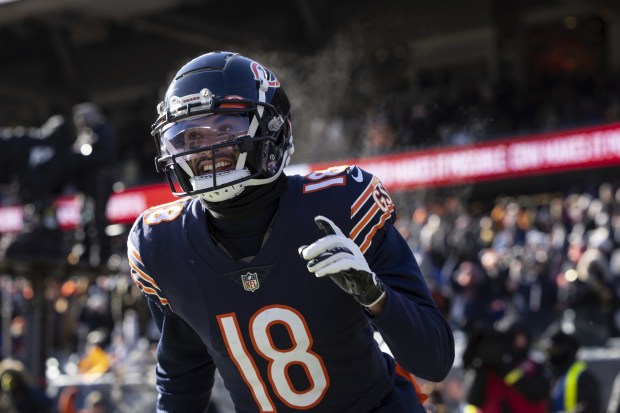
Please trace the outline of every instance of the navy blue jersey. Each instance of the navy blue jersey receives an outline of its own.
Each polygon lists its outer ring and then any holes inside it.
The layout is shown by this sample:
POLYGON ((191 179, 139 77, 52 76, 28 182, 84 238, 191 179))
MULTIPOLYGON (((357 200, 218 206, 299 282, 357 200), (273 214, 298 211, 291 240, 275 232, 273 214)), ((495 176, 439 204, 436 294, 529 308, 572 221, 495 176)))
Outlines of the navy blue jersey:
POLYGON ((158 407, 161 412, 204 412, 216 366, 221 374, 238 412, 291 412, 300 411, 351 413, 370 412, 383 404, 391 412, 397 411, 390 402, 401 406, 403 412, 425 412, 412 391, 401 401, 391 400, 390 393, 402 387, 393 359, 381 352, 373 336, 375 328, 380 332, 401 367, 422 378, 439 382, 445 377, 454 359, 453 337, 449 327, 433 302, 411 251, 393 225, 394 207, 388 194, 376 177, 354 166, 333 168, 307 175, 287 177, 287 185, 265 243, 250 263, 234 260, 214 242, 207 229, 206 212, 199 200, 188 198, 146 210, 137 220, 128 239, 128 252, 132 277, 148 298, 153 315, 162 332, 158 350, 157 384, 160 395, 158 407), (387 300, 384 312, 375 318, 327 277, 318 278, 308 272, 305 261, 298 256, 298 248, 325 236, 313 222, 316 215, 327 216, 359 245, 371 268, 386 284, 387 300))

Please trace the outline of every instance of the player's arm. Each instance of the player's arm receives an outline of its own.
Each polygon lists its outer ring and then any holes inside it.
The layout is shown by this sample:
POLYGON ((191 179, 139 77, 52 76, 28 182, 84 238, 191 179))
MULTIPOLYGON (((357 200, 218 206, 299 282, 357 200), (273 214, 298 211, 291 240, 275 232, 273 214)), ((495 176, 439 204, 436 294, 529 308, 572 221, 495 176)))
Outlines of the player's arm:
POLYGON ((214 380, 215 368, 211 357, 208 353, 206 347, 198 335, 187 323, 177 316, 171 313, 149 299, 148 303, 153 317, 161 332, 157 350, 156 385, 158 390, 157 413, 204 413, 207 409, 214 380))
POLYGON ((204 413, 207 409, 214 380, 215 367, 205 345, 195 331, 183 320, 175 314, 167 297, 149 271, 140 251, 140 217, 130 233, 127 244, 131 278, 146 297, 153 319, 161 333, 157 349, 156 384, 158 392, 157 413, 204 413))
POLYGON ((432 299, 419 267, 407 243, 390 223, 386 223, 381 233, 376 246, 368 255, 369 266, 378 276, 384 285, 386 296, 383 312, 371 319, 373 324, 381 334, 392 353, 401 366, 421 378, 433 381, 440 381, 444 379, 453 365, 455 354, 452 330, 432 299))
POLYGON ((379 330, 399 364, 417 376, 428 380, 439 381, 445 378, 454 361, 454 341, 451 329, 432 299, 413 254, 406 242, 393 226, 394 210, 389 196, 378 180, 369 174, 357 175, 362 173, 357 167, 348 169, 364 180, 356 180, 363 189, 354 192, 351 211, 352 219, 351 228, 347 228, 347 235, 328 218, 319 216, 314 220, 326 235, 308 246, 302 246, 299 251, 302 258, 307 259, 309 271, 320 277, 327 276, 368 310, 374 326, 379 330))
POLYGON ((367 309, 380 306, 382 310, 376 314, 368 313, 373 324, 381 334, 392 353, 401 366, 420 378, 435 381, 443 381, 452 366, 455 355, 452 331, 432 299, 413 255, 406 242, 391 224, 385 226, 380 239, 374 240, 377 244, 368 258, 363 255, 355 243, 344 235, 332 221, 319 215, 315 220, 320 227, 332 232, 308 246, 300 247, 300 255, 308 261, 308 270, 319 277, 327 276, 354 299, 367 309))

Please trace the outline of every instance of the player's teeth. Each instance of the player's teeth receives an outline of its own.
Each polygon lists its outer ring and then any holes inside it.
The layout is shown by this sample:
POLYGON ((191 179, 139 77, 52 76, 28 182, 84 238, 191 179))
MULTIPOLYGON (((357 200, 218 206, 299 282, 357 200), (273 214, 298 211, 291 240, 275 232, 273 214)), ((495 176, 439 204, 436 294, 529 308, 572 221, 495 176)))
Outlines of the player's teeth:
MULTIPOLYGON (((215 166, 216 170, 222 168, 228 168, 233 164, 229 161, 219 161, 218 163, 217 161, 215 166)), ((203 169, 203 172, 207 172, 207 173, 212 171, 212 163, 209 162, 204 165, 202 169, 203 169)))

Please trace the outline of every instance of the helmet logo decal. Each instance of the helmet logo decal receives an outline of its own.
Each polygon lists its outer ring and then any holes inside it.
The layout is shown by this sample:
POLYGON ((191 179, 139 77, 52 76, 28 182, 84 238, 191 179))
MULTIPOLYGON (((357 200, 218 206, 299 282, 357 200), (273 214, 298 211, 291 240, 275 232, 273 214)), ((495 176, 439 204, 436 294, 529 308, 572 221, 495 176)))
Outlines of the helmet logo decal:
POLYGON ((280 87, 280 83, 275 76, 275 75, 256 62, 251 62, 251 69, 253 73, 256 80, 260 81, 260 87, 264 92, 269 88, 276 88, 280 87))

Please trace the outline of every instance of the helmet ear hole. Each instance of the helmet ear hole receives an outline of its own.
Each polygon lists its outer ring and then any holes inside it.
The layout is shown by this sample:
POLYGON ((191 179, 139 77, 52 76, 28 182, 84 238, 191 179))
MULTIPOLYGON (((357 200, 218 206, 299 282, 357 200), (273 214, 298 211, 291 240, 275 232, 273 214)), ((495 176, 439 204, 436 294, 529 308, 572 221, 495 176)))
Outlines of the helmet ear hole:
POLYGON ((277 156, 278 146, 269 140, 263 140, 265 141, 255 143, 256 146, 254 152, 253 165, 249 165, 256 169, 260 174, 262 178, 272 178, 279 170, 279 157, 277 156))

